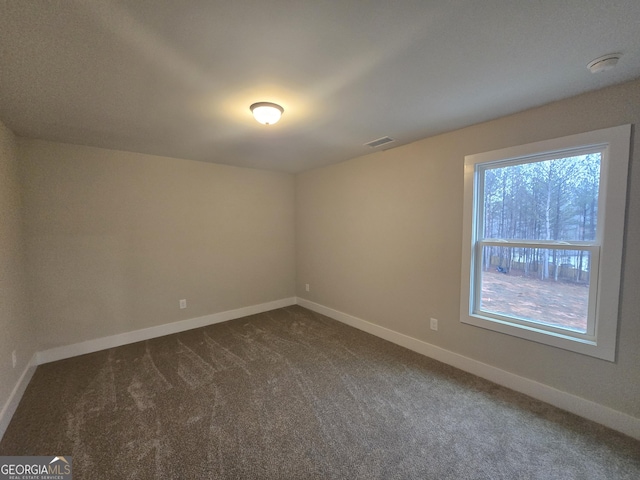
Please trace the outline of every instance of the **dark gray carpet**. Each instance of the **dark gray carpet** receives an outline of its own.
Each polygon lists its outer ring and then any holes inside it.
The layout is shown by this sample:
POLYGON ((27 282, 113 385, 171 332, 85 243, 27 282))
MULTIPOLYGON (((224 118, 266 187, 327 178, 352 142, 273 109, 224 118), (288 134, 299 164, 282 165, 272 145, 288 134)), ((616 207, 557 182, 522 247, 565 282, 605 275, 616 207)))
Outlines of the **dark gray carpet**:
POLYGON ((297 306, 39 366, 0 445, 0 455, 72 455, 75 479, 439 479, 640 479, 640 442, 550 406, 419 355, 297 306))

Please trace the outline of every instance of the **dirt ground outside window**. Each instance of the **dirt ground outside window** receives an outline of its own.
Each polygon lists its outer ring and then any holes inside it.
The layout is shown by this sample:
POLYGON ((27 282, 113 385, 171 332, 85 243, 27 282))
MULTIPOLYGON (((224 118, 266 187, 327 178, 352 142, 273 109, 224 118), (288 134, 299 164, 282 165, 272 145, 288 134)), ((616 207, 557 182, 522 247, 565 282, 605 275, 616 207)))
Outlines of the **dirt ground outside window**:
POLYGON ((586 332, 587 325, 588 285, 549 280, 543 281, 535 278, 506 274, 495 271, 482 271, 482 310, 532 320, 551 325, 563 327, 582 332, 586 332))

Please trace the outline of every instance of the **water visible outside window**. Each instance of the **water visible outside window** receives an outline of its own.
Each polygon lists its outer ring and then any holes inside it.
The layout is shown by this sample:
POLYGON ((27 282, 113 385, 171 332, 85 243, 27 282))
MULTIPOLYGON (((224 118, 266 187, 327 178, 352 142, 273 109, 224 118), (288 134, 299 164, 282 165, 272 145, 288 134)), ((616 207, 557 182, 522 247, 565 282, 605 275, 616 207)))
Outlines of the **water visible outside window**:
POLYGON ((591 256, 588 251, 569 246, 565 249, 546 248, 545 241, 562 242, 593 242, 596 236, 601 153, 591 154, 484 170, 483 238, 495 240, 541 242, 527 247, 499 246, 484 246, 482 250, 482 265, 480 309, 486 311, 585 333, 587 329, 591 256))

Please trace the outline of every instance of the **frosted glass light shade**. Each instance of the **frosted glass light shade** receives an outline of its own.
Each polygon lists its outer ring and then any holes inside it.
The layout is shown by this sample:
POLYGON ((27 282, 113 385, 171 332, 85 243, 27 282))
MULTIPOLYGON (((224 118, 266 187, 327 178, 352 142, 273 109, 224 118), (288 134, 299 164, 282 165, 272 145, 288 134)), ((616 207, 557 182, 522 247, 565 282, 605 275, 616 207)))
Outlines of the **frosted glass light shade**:
POLYGON ((266 102, 259 102, 251 105, 250 108, 255 119, 260 123, 266 125, 270 125, 278 122, 284 110, 281 106, 274 103, 266 102))

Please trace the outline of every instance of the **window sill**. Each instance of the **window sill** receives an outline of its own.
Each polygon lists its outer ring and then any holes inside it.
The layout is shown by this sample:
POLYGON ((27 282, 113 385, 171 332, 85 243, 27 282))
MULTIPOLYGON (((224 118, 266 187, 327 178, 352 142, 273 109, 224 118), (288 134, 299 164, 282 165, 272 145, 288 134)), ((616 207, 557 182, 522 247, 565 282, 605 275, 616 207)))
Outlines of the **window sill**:
POLYGON ((598 358, 610 361, 615 361, 615 349, 609 349, 597 344, 595 340, 581 338, 577 338, 571 335, 554 332, 532 326, 512 323, 493 318, 475 314, 468 314, 461 317, 461 322, 467 324, 504 334, 547 345, 598 358))

